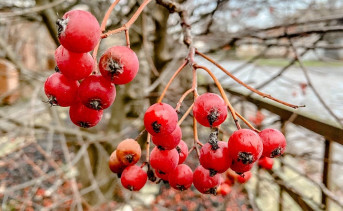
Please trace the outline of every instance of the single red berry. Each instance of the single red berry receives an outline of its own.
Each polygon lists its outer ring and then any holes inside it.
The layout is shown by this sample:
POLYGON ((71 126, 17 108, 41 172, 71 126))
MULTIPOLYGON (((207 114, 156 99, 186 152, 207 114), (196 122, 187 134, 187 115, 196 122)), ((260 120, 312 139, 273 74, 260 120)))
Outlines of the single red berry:
POLYGON ((252 175, 251 171, 248 171, 243 174, 238 175, 237 177, 237 181, 242 184, 247 183, 245 182, 249 181, 252 176, 252 175))
POLYGON ((178 164, 182 164, 186 159, 188 156, 188 147, 186 143, 185 143, 182 139, 178 145, 177 145, 176 149, 178 152, 179 156, 179 160, 178 164))
POLYGON ((206 93, 201 95, 195 100, 193 110, 193 114, 197 121, 202 125, 208 127, 215 127, 219 125, 224 122, 227 116, 227 107, 224 101, 219 95, 212 93, 206 93))
POLYGON ((224 196, 228 195, 231 191, 231 189, 230 185, 226 183, 222 183, 221 185, 220 183, 219 189, 218 187, 217 193, 223 196, 224 196))
POLYGON ((120 142, 118 146, 117 145, 116 153, 118 160, 122 162, 123 164, 127 166, 136 164, 139 160, 141 156, 141 148, 139 144, 133 139, 126 139, 121 142, 120 142))
POLYGON ((179 157, 178 153, 176 149, 168 150, 161 150, 156 147, 151 151, 150 158, 150 164, 152 168, 153 168, 161 174, 166 173, 168 173, 174 170, 178 164, 179 158, 179 157))
POLYGON ((126 84, 133 80, 138 72, 139 66, 139 62, 135 52, 128 47, 124 46, 115 46, 108 49, 101 57, 99 63, 99 68, 100 72, 105 78, 109 80, 115 84, 126 84))
POLYGON ((84 105, 92 109, 99 110, 105 109, 112 105, 115 99, 116 95, 116 90, 114 85, 100 75, 91 75, 83 80, 80 85, 78 94, 81 101, 84 105))
POLYGON ((191 169, 188 165, 184 164, 180 164, 171 172, 169 174, 169 185, 175 189, 180 190, 182 191, 190 188, 193 182, 193 173, 191 169))
POLYGON ((61 45, 56 49, 55 54, 55 59, 57 66, 58 70, 66 77, 69 79, 74 80, 80 80, 84 78, 85 78, 91 74, 94 66, 94 61, 92 57, 89 53, 76 53, 69 51, 66 49, 61 45))
POLYGON ((211 174, 222 173, 224 172, 230 167, 231 163, 231 159, 229 156, 229 152, 227 143, 222 141, 218 141, 215 150, 213 147, 210 143, 207 143, 203 145, 200 151, 200 158, 199 160, 201 165, 206 169, 210 170, 211 174))
POLYGON ((275 129, 269 128, 262 130, 259 134, 262 140, 263 144, 263 151, 262 155, 271 158, 278 157, 283 154, 285 150, 287 145, 285 136, 279 131, 275 129))
POLYGON ((80 127, 87 128, 93 127, 99 123, 102 117, 103 111, 101 110, 96 110, 90 109, 83 105, 83 104, 79 102, 75 104, 71 106, 70 105, 69 114, 70 118, 72 122, 76 125, 80 127))
POLYGON ((262 168, 266 169, 267 170, 271 170, 273 168, 274 160, 272 158, 266 157, 261 157, 258 161, 258 165, 262 168))
POLYGON ((161 149, 170 150, 174 148, 180 143, 182 136, 182 132, 180 126, 177 125, 175 130, 172 133, 163 135, 153 136, 152 137, 152 142, 161 149))
POLYGON ((261 139, 257 133, 251 130, 247 129, 241 129, 234 132, 229 139, 228 144, 229 152, 229 156, 232 160, 232 164, 230 168, 235 171, 239 173, 243 173, 247 169, 251 168, 252 164, 261 157, 262 152, 263 148, 263 144, 261 139))
POLYGON ((155 170, 155 172, 156 176, 164 181, 167 181, 168 183, 169 179, 169 173, 165 173, 160 171, 161 170, 155 170))
POLYGON ((195 170, 193 174, 193 183, 196 189, 200 192, 206 194, 216 194, 218 185, 220 184, 221 176, 220 174, 217 174, 213 176, 210 176, 210 171, 204 168, 200 165, 195 170))
POLYGON ((55 73, 50 76, 47 79, 44 85, 44 87, 45 93, 48 98, 48 102, 53 106, 58 105, 63 107, 67 107, 72 105, 76 103, 76 101, 79 84, 78 82, 74 80, 70 80, 61 74, 59 73, 55 73))
POLYGON ((110 170, 114 173, 118 173, 116 174, 121 175, 122 171, 124 170, 126 166, 118 159, 116 153, 116 149, 111 155, 109 159, 109 166, 110 170))
POLYGON ((138 166, 134 165, 126 167, 122 173, 121 178, 121 182, 123 186, 131 191, 138 191, 146 184, 147 180, 147 174, 143 169, 138 166))
POLYGON ((86 11, 78 10, 72 10, 64 14, 62 18, 57 20, 56 23, 58 27, 58 37, 60 42, 64 47, 70 51, 78 53, 83 53, 91 51, 96 46, 100 39, 101 32, 99 24, 95 17, 90 13, 86 11))
POLYGON ((157 103, 152 105, 147 109, 147 110, 144 116, 144 124, 146 129, 152 136, 165 135, 172 133, 176 128, 177 124, 178 118, 177 114, 173 107, 172 108, 169 104, 163 103, 157 103))

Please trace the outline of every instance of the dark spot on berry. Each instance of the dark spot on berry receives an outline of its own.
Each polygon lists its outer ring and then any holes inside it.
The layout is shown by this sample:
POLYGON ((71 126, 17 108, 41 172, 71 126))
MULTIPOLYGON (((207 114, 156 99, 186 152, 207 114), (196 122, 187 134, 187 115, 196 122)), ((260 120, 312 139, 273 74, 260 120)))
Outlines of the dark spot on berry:
POLYGON ((122 65, 118 62, 114 60, 111 58, 109 58, 107 62, 107 66, 106 71, 108 71, 111 75, 111 79, 113 79, 113 77, 123 73, 123 69, 122 65))
POLYGON ((147 172, 148 177, 150 181, 155 182, 157 178, 156 177, 152 169, 149 169, 147 172))
POLYGON ((185 186, 183 185, 181 185, 177 184, 176 187, 178 190, 182 191, 186 190, 185 186))
POLYGON ((57 19, 56 23, 58 28, 57 31, 58 29, 58 36, 59 38, 61 34, 64 30, 65 32, 66 26, 67 28, 68 19, 66 19, 60 18, 62 19, 57 19))
POLYGON ((217 173, 218 172, 212 169, 209 169, 210 173, 210 177, 212 177, 216 175, 217 173))
POLYGON ((164 151, 162 150, 166 150, 161 146, 157 146, 158 149, 164 151))
POLYGON ((281 155, 281 147, 278 147, 272 151, 270 157, 271 155, 271 158, 277 157, 281 155))
POLYGON ((219 148, 218 143, 218 129, 210 133, 209 140, 208 142, 211 146, 212 150, 217 150, 219 148))
POLYGON ((214 110, 213 109, 210 113, 209 115, 208 113, 207 119, 210 125, 210 127, 212 127, 213 123, 217 120, 219 115, 218 111, 214 110))
POLYGON ((130 191, 133 191, 134 189, 134 187, 130 185, 127 187, 130 191))
POLYGON ((133 161, 134 155, 130 154, 129 154, 125 156, 125 159, 130 163, 133 161))
POLYGON ((155 133, 160 133, 161 124, 157 124, 159 123, 156 121, 154 121, 151 125, 155 133))
POLYGON ((159 174, 164 175, 166 175, 166 173, 160 170, 157 170, 159 174))
POLYGON ((211 194, 216 195, 217 193, 217 187, 212 187, 214 188, 210 188, 207 192, 206 190, 206 194, 211 194))
POLYGON ((101 100, 97 99, 93 99, 95 100, 91 100, 89 103, 89 107, 96 110, 102 110, 102 107, 101 100))
POLYGON ((49 97, 48 95, 48 101, 45 102, 48 103, 49 103, 51 107, 52 106, 58 106, 59 105, 56 98, 54 96, 50 95, 49 97))
POLYGON ((239 162, 240 161, 244 164, 249 164, 253 163, 253 159, 254 159, 252 154, 248 152, 239 152, 237 161, 239 162))
POLYGON ((176 149, 179 154, 183 153, 182 152, 180 147, 178 146, 176 146, 176 149))
POLYGON ((87 122, 78 122, 78 125, 83 128, 89 128, 90 126, 91 125, 87 122))
POLYGON ((55 70, 54 68, 55 72, 60 73, 60 68, 59 70, 58 66, 55 66, 55 70))

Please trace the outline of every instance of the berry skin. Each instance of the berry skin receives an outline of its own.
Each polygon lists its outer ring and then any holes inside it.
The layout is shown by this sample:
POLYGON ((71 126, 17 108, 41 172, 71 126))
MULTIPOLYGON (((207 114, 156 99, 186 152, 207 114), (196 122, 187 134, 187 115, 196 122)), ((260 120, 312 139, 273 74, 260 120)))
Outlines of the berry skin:
POLYGON ((178 118, 177 114, 173 107, 172 108, 169 104, 163 103, 158 103, 151 105, 147 110, 144 116, 144 124, 147 131, 153 136, 166 135, 171 133, 176 129, 178 118))
POLYGON ((138 72, 139 66, 139 62, 137 57, 134 51, 129 48, 125 46, 115 46, 108 49, 101 57, 99 63, 99 68, 100 72, 105 78, 109 80, 115 84, 126 84, 133 80, 138 72))
POLYGON ((141 156, 141 148, 139 144, 133 139, 126 139, 119 143, 116 150, 116 155, 119 161, 123 163, 123 164, 127 166, 136 164, 139 160, 141 156))
POLYGON ((286 148, 287 143, 286 142, 285 136, 279 131, 275 129, 268 128, 263 130, 259 133, 260 138, 261 137, 263 144, 263 151, 262 155, 271 158, 278 157, 283 154, 286 148))
POLYGON ((80 99, 83 104, 89 108, 97 110, 100 110, 105 109, 112 105, 115 99, 116 95, 116 90, 114 85, 100 75, 91 75, 83 80, 80 85, 78 94, 80 99))
POLYGON ((96 46, 100 39, 101 32, 99 24, 95 17, 90 13, 86 11, 78 10, 72 10, 64 14, 62 18, 57 20, 56 23, 58 27, 58 37, 60 42, 64 47, 70 51, 78 53, 83 53, 91 51, 96 46))
POLYGON ((119 176, 125 168, 126 166, 120 161, 118 159, 116 155, 116 149, 111 155, 109 159, 109 167, 110 169, 113 173, 117 173, 119 176))
POLYGON ((216 191, 219 184, 220 184, 221 176, 220 174, 217 174, 211 177, 210 175, 210 171, 204 168, 200 165, 195 170, 193 174, 193 183, 196 189, 200 192, 206 194, 213 194, 215 195, 217 191, 216 191))
POLYGON ((57 66, 58 70, 66 77, 69 79, 74 80, 80 80, 84 78, 85 78, 91 74, 94 66, 94 61, 92 57, 89 53, 76 53, 69 51, 66 49, 61 45, 56 49, 55 54, 55 59, 57 66))
POLYGON ((171 172, 169 174, 169 185, 175 189, 180 190, 182 191, 190 188, 193 182, 193 173, 190 167, 184 164, 180 164, 171 172))
POLYGON ((215 127, 219 125, 224 122, 227 116, 227 107, 224 101, 219 95, 212 93, 206 93, 201 95, 195 100, 193 110, 193 114, 197 121, 202 125, 208 127, 215 127))
POLYGON ((146 184, 147 180, 147 174, 143 169, 138 166, 134 165, 126 167, 122 173, 121 178, 121 183, 125 188, 130 190, 131 191, 138 191, 146 184))
POLYGON ((241 129, 234 132, 229 139, 228 144, 229 152, 229 156, 232 160, 231 169, 239 173, 243 173, 248 169, 252 167, 253 163, 260 158, 263 150, 263 144, 261 139, 257 133, 251 130, 247 129, 241 129))
POLYGON ((98 124, 102 118, 103 112, 102 110, 96 110, 90 109, 83 105, 83 104, 79 102, 75 104, 71 106, 70 105, 69 114, 70 118, 73 123, 78 126, 84 128, 89 128, 94 126, 98 124))
POLYGON ((75 104, 75 99, 77 98, 77 94, 79 85, 78 81, 70 80, 61 74, 59 73, 54 73, 48 77, 44 85, 44 87, 45 93, 48 98, 48 102, 53 106, 58 105, 63 107, 67 107, 72 105, 75 104))
POLYGON ((178 151, 179 156, 179 160, 178 164, 182 164, 186 159, 188 156, 188 147, 186 143, 182 140, 181 140, 177 147, 176 148, 177 152, 178 151))
POLYGON ((267 170, 271 170, 273 168, 274 160, 272 158, 266 157, 261 157, 258 161, 258 165, 262 168, 266 169, 267 170))
POLYGON ((182 132, 180 126, 177 125, 175 130, 171 133, 169 134, 156 136, 152 136, 152 142, 161 149, 170 150, 174 148, 180 143, 182 136, 182 132))
POLYGON ((200 151, 200 164, 206 169, 210 170, 211 174, 222 173, 226 171, 230 166, 231 164, 231 160, 229 156, 229 152, 227 143, 222 141, 218 141, 217 143, 218 147, 217 149, 213 149, 212 145, 209 143, 205 143, 207 144, 203 145, 200 151))
POLYGON ((150 164, 152 168, 153 168, 161 174, 166 173, 168 173, 174 170, 178 164, 179 158, 179 157, 178 153, 176 149, 168 150, 161 150, 156 147, 151 151, 150 158, 150 164))
POLYGON ((252 175, 251 171, 248 171, 244 173, 245 174, 239 175, 237 177, 237 182, 241 184, 243 184, 250 180, 250 179, 252 176, 252 175))
POLYGON ((159 172, 161 171, 157 170, 155 172, 156 176, 164 181, 167 181, 168 183, 169 179, 169 173, 159 172))

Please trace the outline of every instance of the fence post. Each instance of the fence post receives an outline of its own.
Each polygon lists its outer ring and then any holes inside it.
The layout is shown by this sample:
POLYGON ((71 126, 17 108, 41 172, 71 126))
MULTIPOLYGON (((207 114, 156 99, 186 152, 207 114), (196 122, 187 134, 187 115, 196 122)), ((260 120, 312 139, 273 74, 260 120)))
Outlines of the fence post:
MULTIPOLYGON (((332 143, 330 140, 326 139, 325 141, 325 145, 323 163, 323 176, 322 181, 325 186, 329 189, 330 189, 331 181, 331 167, 332 149, 332 143)), ((322 192, 322 204, 325 205, 325 210, 329 210, 329 200, 323 191, 322 192)))

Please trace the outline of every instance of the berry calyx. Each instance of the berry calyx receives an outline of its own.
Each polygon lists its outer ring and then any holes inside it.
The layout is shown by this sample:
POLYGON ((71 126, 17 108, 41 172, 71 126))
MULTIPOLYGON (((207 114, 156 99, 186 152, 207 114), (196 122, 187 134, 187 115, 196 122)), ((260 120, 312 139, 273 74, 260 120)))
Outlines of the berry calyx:
POLYGON ((177 145, 176 149, 179 155, 179 160, 178 164, 182 164, 186 159, 188 156, 188 147, 186 143, 185 143, 182 139, 178 145, 177 145))
POLYGON ((48 98, 48 102, 51 106, 55 106, 58 105, 58 106, 67 107, 72 105, 75 104, 75 100, 77 97, 77 95, 79 84, 77 81, 68 79, 63 75, 59 73, 53 73, 55 74, 50 75, 45 82, 44 86, 44 90, 46 95, 48 98))
POLYGON ((251 171, 248 171, 242 174, 239 174, 237 177, 237 182, 240 182, 238 183, 243 184, 249 181, 252 176, 252 175, 251 171))
POLYGON ((275 129, 269 128, 262 130, 259 134, 262 140, 263 144, 263 151, 262 155, 268 157, 272 158, 281 156, 284 152, 286 148, 286 144, 287 145, 285 136, 279 131, 275 129))
POLYGON ((80 80, 84 78, 85 78, 91 74, 94 66, 94 61, 92 57, 89 53, 76 53, 69 51, 66 49, 61 45, 56 49, 55 53, 56 69, 69 79, 74 80, 80 80))
POLYGON ((257 133, 251 130, 247 129, 241 129, 234 132, 229 139, 228 144, 229 151, 229 155, 232 160, 231 170, 232 169, 238 173, 242 173, 248 169, 252 167, 253 163, 261 157, 263 148, 263 144, 261 139, 257 133))
POLYGON ((193 114, 197 121, 202 125, 208 127, 215 127, 219 125, 224 122, 227 116, 227 107, 224 101, 219 95, 212 93, 206 93, 201 95, 195 100, 193 110, 193 114))
POLYGON ((119 161, 123 163, 123 164, 127 166, 136 164, 139 160, 141 156, 141 148, 139 144, 133 139, 126 139, 119 143, 116 150, 116 155, 119 161))
POLYGON ((103 111, 101 110, 96 110, 90 109, 83 105, 82 103, 78 102, 75 104, 70 106, 69 113, 70 118, 73 123, 78 126, 84 128, 88 128, 93 127, 99 123, 102 117, 103 113, 103 111))
POLYGON ((166 182, 170 181, 169 180, 169 173, 166 173, 159 170, 156 170, 155 172, 156 176, 166 182))
POLYGON ((151 105, 147 110, 144 116, 144 124, 147 131, 153 136, 166 135, 171 133, 176 129, 178 118, 177 114, 173 107, 172 108, 169 104, 163 103, 158 103, 151 105))
POLYGON ((155 148, 151 151, 150 158, 150 163, 151 167, 155 169, 160 174, 165 174, 170 172, 174 170, 178 164, 179 158, 179 157, 178 153, 176 149, 168 150, 161 150, 156 147, 153 147, 155 148))
POLYGON ((112 105, 115 99, 116 95, 116 90, 114 85, 100 75, 91 75, 83 80, 80 85, 78 95, 82 103, 89 108, 97 110, 100 110, 105 109, 112 105))
POLYGON ((58 37, 60 42, 64 47, 70 51, 78 53, 83 53, 91 51, 96 45, 99 42, 101 33, 100 26, 98 22, 94 16, 90 13, 86 11, 80 10, 72 10, 64 14, 62 18, 57 20, 56 23, 58 27, 58 37))
POLYGON ((174 148, 180 143, 182 136, 182 132, 180 126, 177 125, 175 130, 172 133, 163 135, 156 136, 152 136, 152 142, 161 149, 170 150, 174 148))
POLYGON ((217 188, 219 184, 221 179, 221 175, 219 174, 213 175, 215 176, 210 176, 210 171, 204 168, 200 165, 195 170, 193 174, 193 183, 196 189, 200 192, 206 194, 212 194, 216 195, 217 191, 217 188))
POLYGON ((139 62, 137 57, 134 51, 129 48, 125 46, 115 46, 108 49, 101 57, 99 63, 99 68, 100 72, 105 78, 109 80, 115 84, 124 84, 128 83, 134 79, 138 71, 139 67, 139 62))
POLYGON ((116 149, 111 155, 109 161, 109 166, 110 170, 114 173, 117 173, 118 175, 119 178, 122 172, 125 168, 126 166, 118 159, 116 153, 116 149))
POLYGON ((193 182, 193 173, 190 167, 184 164, 180 164, 171 172, 169 174, 169 180, 168 180, 171 187, 172 187, 175 189, 180 190, 182 191, 190 188, 193 182))
POLYGON ((227 143, 222 141, 217 141, 218 148, 214 150, 211 145, 210 143, 205 143, 200 150, 200 163, 205 169, 209 169, 210 170, 214 173, 222 173, 224 172, 230 167, 231 163, 231 159, 229 156, 229 152, 228 148, 227 143))
POLYGON ((121 184, 127 189, 131 191, 138 191, 146 184, 147 180, 147 174, 143 169, 138 166, 134 165, 126 167, 122 173, 121 178, 121 184))

